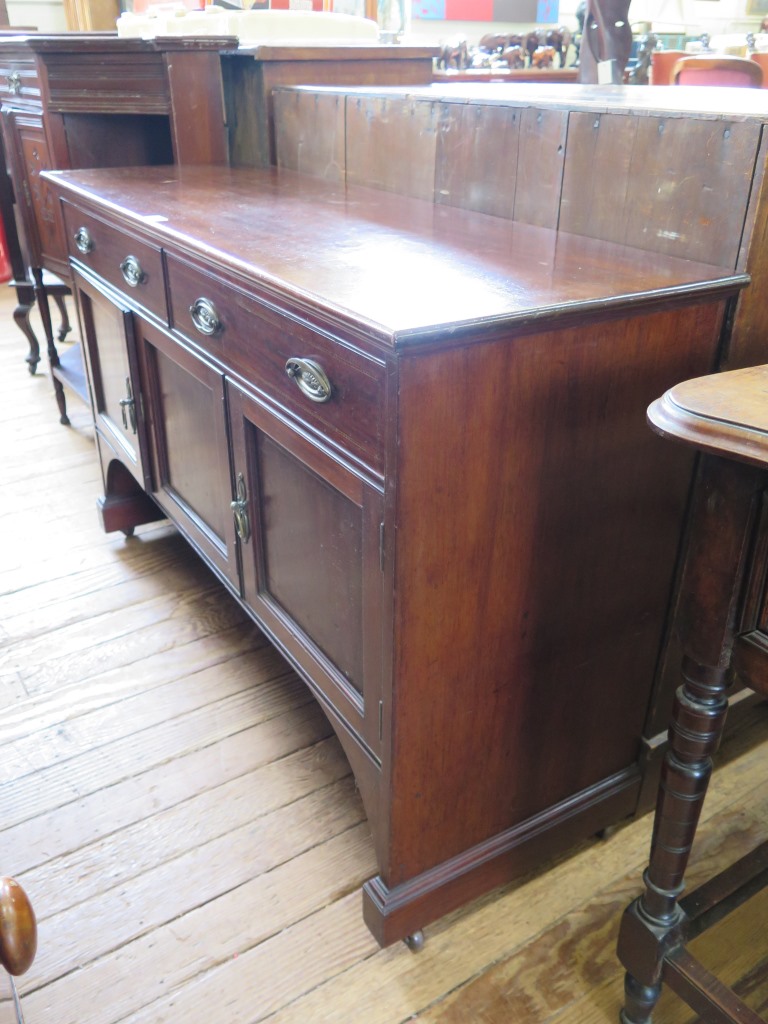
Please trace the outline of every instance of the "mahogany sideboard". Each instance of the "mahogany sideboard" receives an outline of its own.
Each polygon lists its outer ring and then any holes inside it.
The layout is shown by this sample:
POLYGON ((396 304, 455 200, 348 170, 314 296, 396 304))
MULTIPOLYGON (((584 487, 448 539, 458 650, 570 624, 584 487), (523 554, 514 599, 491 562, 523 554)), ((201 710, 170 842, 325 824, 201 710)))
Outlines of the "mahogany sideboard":
POLYGON ((100 505, 105 529, 124 529, 167 514, 303 677, 326 711, 353 768, 370 822, 380 873, 364 886, 364 918, 381 944, 390 943, 636 809, 645 768, 640 741, 669 602, 692 472, 691 457, 656 440, 645 428, 644 407, 667 386, 715 368, 728 311, 747 277, 728 269, 358 186, 332 185, 286 171, 191 167, 53 172, 44 180, 61 205, 79 306, 104 487, 100 505))

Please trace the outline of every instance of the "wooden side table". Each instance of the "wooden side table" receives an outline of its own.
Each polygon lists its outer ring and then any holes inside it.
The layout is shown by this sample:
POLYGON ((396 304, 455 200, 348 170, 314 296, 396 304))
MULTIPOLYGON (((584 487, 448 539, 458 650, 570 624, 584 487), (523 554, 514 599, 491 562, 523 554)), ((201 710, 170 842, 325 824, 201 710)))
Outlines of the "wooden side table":
POLYGON ((760 551, 760 505, 768 468, 768 365, 690 380, 671 389, 648 409, 649 423, 659 434, 692 446, 703 453, 691 524, 691 549, 682 583, 681 637, 684 651, 682 681, 673 710, 669 746, 661 776, 649 865, 644 875, 645 891, 624 913, 617 952, 627 971, 623 1024, 647 1024, 665 982, 707 1022, 755 1024, 764 1020, 705 968, 686 948, 687 942, 729 913, 768 882, 768 841, 682 900, 683 880, 711 771, 711 759, 722 733, 727 707, 726 692, 735 674, 748 687, 768 697, 768 667, 751 659, 741 664, 738 647, 744 630, 744 594, 755 589, 755 575, 762 577, 760 602, 765 602, 765 574, 754 566, 754 551, 760 551))

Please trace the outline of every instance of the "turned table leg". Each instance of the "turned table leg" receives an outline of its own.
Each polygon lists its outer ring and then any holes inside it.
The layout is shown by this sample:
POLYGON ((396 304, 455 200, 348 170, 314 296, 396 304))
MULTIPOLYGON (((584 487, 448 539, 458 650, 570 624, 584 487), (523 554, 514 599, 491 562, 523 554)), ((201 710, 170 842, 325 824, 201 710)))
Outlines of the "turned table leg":
POLYGON ((755 496, 762 478, 761 472, 734 462, 704 456, 692 516, 691 539, 681 586, 682 596, 677 618, 684 654, 681 685, 675 699, 668 748, 662 769, 648 868, 644 874, 645 892, 625 911, 620 930, 618 954, 627 971, 622 1024, 648 1024, 661 991, 665 957, 684 942, 685 915, 678 902, 684 888, 684 876, 711 773, 712 763, 725 723, 730 660, 751 526, 755 512, 755 496))

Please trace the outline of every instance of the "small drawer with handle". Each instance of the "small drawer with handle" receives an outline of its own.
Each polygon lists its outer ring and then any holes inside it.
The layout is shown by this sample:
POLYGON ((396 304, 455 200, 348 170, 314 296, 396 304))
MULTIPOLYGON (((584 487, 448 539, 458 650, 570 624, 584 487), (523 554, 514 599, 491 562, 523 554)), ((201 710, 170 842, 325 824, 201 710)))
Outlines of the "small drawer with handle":
POLYGON ((40 88, 38 75, 34 61, 12 60, 0 65, 0 101, 12 104, 19 102, 29 105, 31 103, 40 104, 40 88))
POLYGON ((132 303, 150 312, 166 324, 168 320, 162 257, 160 249, 137 239, 103 220, 64 201, 62 205, 70 256, 79 263, 90 268, 97 275, 126 296, 132 303))
POLYGON ((295 416, 378 471, 383 472, 385 385, 386 374, 384 363, 299 321, 248 293, 168 253, 167 264, 172 326, 295 416))

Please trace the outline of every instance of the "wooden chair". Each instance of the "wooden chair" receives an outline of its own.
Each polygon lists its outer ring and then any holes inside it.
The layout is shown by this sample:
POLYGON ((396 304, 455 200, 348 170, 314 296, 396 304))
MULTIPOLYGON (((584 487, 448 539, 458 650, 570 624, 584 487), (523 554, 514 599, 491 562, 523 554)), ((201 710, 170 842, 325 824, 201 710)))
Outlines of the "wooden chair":
POLYGON ((759 562, 752 553, 765 539, 764 493, 768 484, 768 365, 715 375, 679 384, 649 408, 648 418, 655 431, 703 451, 677 619, 683 654, 682 683, 676 697, 659 790, 649 864, 644 876, 645 892, 627 908, 621 923, 617 955, 627 970, 622 1024, 647 1024, 664 982, 709 1024, 764 1024, 763 1019, 704 967, 689 951, 686 944, 768 883, 768 842, 682 899, 683 880, 711 770, 711 759, 721 736, 728 704, 725 693, 732 679, 768 697, 768 645, 762 616, 766 605, 765 586, 758 586, 759 562))
POLYGON ((725 86, 736 86, 762 88, 763 76, 762 69, 758 63, 746 58, 734 56, 707 56, 701 55, 684 57, 678 60, 672 68, 671 85, 725 86))
POLYGON ((651 55, 651 66, 649 78, 649 85, 672 85, 672 71, 677 62, 686 56, 685 50, 654 50, 651 55))
POLYGON ((37 929, 35 916, 30 902, 22 886, 12 878, 0 876, 0 962, 9 974, 14 1005, 18 1024, 23 1024, 23 1018, 20 1004, 14 981, 14 976, 19 976, 28 970, 34 959, 37 947, 37 929))

